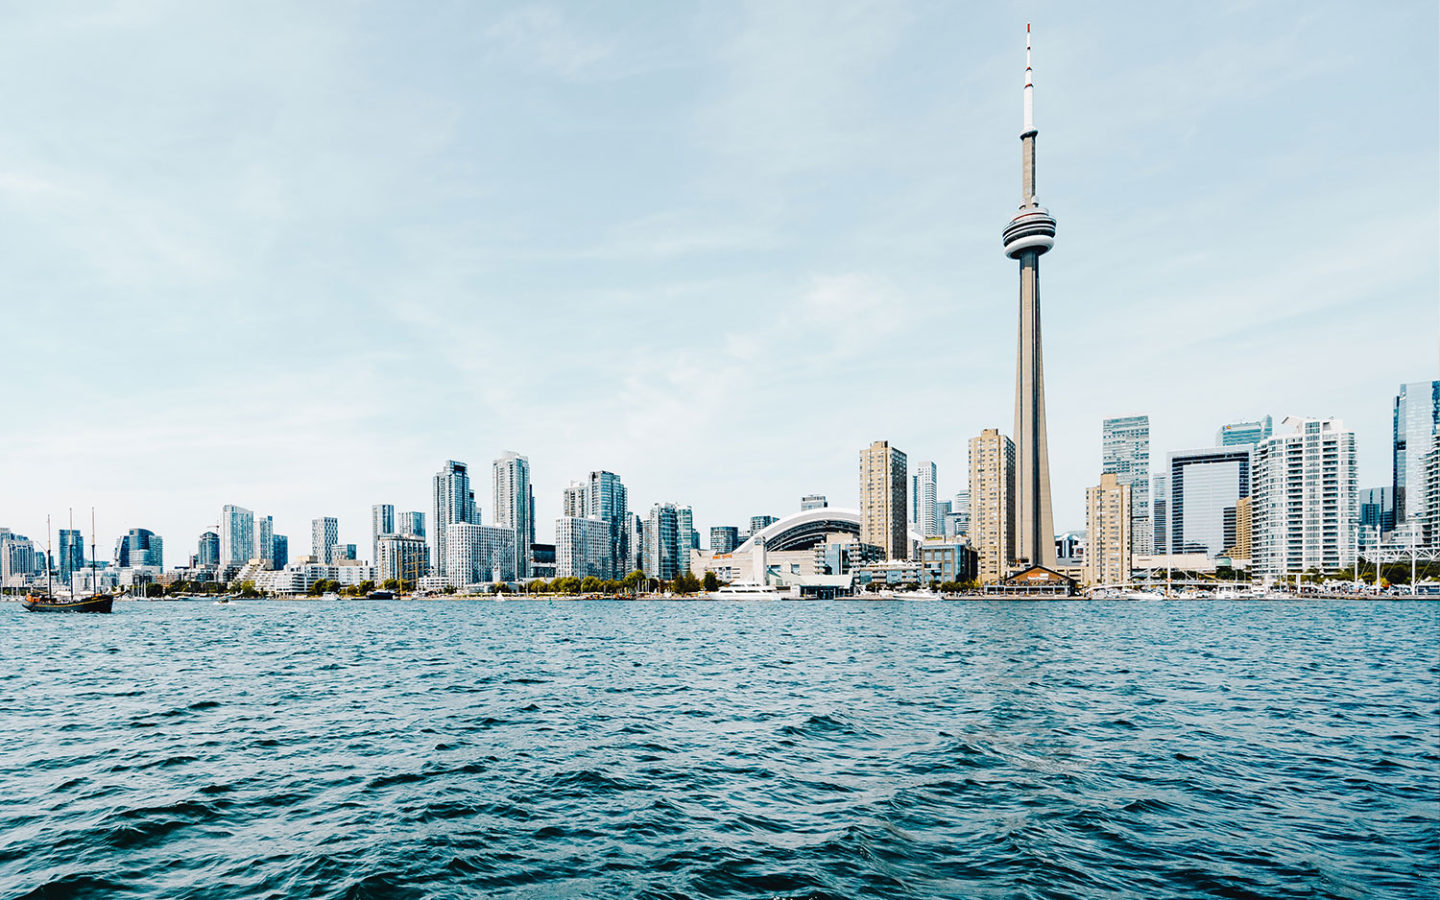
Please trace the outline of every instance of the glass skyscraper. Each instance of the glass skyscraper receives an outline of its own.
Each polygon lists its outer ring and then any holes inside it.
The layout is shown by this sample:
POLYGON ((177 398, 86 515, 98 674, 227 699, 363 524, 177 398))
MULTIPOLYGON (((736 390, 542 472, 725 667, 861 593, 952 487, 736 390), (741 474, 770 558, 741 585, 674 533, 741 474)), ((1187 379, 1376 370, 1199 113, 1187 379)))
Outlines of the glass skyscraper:
POLYGON ((1169 473, 1162 473, 1154 476, 1153 483, 1152 515, 1153 529, 1153 549, 1155 554, 1165 554, 1169 552, 1168 514, 1169 510, 1169 473))
POLYGON ((219 563, 220 567, 233 566, 242 566, 255 556, 254 514, 250 510, 232 505, 227 505, 222 508, 222 513, 219 525, 219 563))
POLYGON ((1136 555, 1150 555, 1153 551, 1150 499, 1150 448, 1148 415, 1103 419, 1102 430, 1102 474, 1116 474, 1117 482, 1130 488, 1129 506, 1131 514, 1129 550, 1136 555))
POLYGON ((1272 417, 1268 415, 1258 420, 1233 423, 1224 425, 1217 431, 1215 442, 1218 447, 1253 445, 1271 436, 1273 432, 1272 417))
POLYGON ((58 529, 59 545, 58 578, 67 581, 74 572, 80 570, 85 564, 84 542, 82 532, 76 529, 58 529))
POLYGON ((518 578, 524 579, 530 576, 530 549, 536 537, 533 516, 534 504, 529 459, 510 450, 493 462, 493 521, 495 525, 512 528, 516 534, 516 557, 515 569, 518 578))
POLYGON ((445 532, 448 525, 462 523, 479 524, 480 520, 476 507, 466 464, 455 460, 448 460, 432 480, 434 517, 431 539, 433 548, 431 562, 437 574, 448 577, 451 572, 446 559, 447 545, 445 532))
POLYGON ((130 530, 118 540, 115 559, 117 568, 148 567, 163 567, 163 540, 148 529, 136 528, 130 530))
POLYGON ((1393 424, 1393 489, 1395 527, 1418 521, 1423 512, 1423 496, 1425 456, 1435 444, 1437 428, 1440 424, 1440 380, 1402 384, 1394 401, 1393 424))
POLYGON ((910 484, 910 523, 915 530, 927 537, 942 534, 942 524, 938 512, 937 469, 935 463, 928 461, 918 461, 909 476, 910 484))
POLYGON ((382 535, 396 534, 396 523, 395 508, 393 504, 374 504, 372 508, 372 564, 379 566, 380 555, 379 540, 382 535))
POLYGON ((606 522, 609 530, 608 578, 615 579, 624 578, 632 558, 630 522, 626 487, 616 473, 600 470, 589 473, 584 492, 585 516, 598 518, 606 522))
POLYGON ((1211 557, 1219 556, 1234 547, 1236 539, 1236 504, 1239 499, 1250 495, 1250 446, 1246 445, 1175 452, 1170 453, 1169 517, 1170 553, 1203 553, 1211 557))
POLYGON ((334 564, 336 557, 336 547, 339 542, 338 537, 338 519, 331 517, 321 517, 312 520, 312 554, 318 563, 329 565, 334 564))

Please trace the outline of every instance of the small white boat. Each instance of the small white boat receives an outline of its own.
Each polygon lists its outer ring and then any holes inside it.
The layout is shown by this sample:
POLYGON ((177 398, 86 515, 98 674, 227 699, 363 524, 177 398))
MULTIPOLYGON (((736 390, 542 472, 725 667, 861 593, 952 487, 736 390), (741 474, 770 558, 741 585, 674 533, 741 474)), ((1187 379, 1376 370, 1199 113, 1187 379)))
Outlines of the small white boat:
POLYGON ((1157 601, 1166 599, 1165 594, 1155 591, 1138 591, 1126 593, 1122 599, 1133 601, 1157 601))

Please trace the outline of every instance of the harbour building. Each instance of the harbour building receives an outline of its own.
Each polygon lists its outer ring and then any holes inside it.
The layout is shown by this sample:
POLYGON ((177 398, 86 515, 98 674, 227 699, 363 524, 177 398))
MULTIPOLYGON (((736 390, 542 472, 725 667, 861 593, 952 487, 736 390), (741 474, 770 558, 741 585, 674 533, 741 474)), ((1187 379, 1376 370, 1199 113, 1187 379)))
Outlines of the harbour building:
POLYGON ((881 547, 887 560, 905 560, 911 555, 907 524, 907 458, 903 452, 891 446, 888 441, 880 440, 860 452, 859 479, 861 542, 881 547))
POLYGON ((983 584, 996 583, 1008 575, 1013 563, 1015 542, 1015 444, 1007 437, 992 427, 971 440, 969 446, 970 541, 977 553, 978 580, 983 584))
POLYGON ((589 518, 562 516, 555 522, 555 577, 594 578, 609 580, 614 578, 610 556, 610 529, 606 522, 597 518, 589 518))
POLYGON ((1251 498, 1251 577, 1282 579, 1291 575, 1310 572, 1328 573, 1355 566, 1358 538, 1358 493, 1354 434, 1337 419, 1307 419, 1288 417, 1281 423, 1289 431, 1261 441, 1254 449, 1251 498))
POLYGON ((225 505, 222 510, 219 526, 219 558, 218 563, 219 567, 242 566, 255 556, 254 513, 250 510, 235 505, 225 505))
POLYGON ((459 522, 446 525, 446 581, 452 588, 461 589, 480 583, 508 582, 516 579, 515 564, 516 556, 514 531, 510 528, 459 522))
POLYGON ((1117 473, 1107 472, 1101 475, 1100 484, 1087 489, 1086 545, 1083 559, 1085 581, 1091 585, 1116 585, 1128 583, 1131 576, 1131 529, 1133 524, 1131 486, 1123 482, 1117 473))
POLYGON ((1173 451, 1169 456, 1169 492, 1168 511, 1169 541, 1168 552, 1175 554, 1205 553, 1210 559, 1220 556, 1236 544, 1236 504, 1239 499, 1250 495, 1250 445, 1173 451))
POLYGON ((1424 511, 1423 491, 1426 456, 1435 445, 1437 431, 1440 427, 1440 380, 1402 384, 1394 400, 1393 415, 1393 489, 1396 528, 1419 522, 1424 511))
POLYGON ((336 557, 336 546, 339 542, 338 531, 338 519, 333 517, 321 517, 312 520, 312 555, 318 564, 327 565, 334 565, 336 557))
POLYGON ((1148 556, 1154 552, 1150 499, 1150 440, 1148 415, 1104 419, 1102 426, 1102 473, 1114 473, 1119 483, 1129 487, 1132 518, 1130 530, 1133 554, 1148 556))
POLYGON ((446 555, 447 551, 446 528, 453 524, 479 524, 480 519, 468 473, 468 466, 463 462, 448 459, 440 471, 432 477, 432 494, 433 506, 432 563, 438 576, 448 577, 450 571, 446 555))
POLYGON ((529 550, 535 539, 534 504, 529 458, 508 450, 492 463, 494 524, 511 528, 517 534, 516 551, 516 570, 518 578, 524 579, 530 576, 529 550))
POLYGON ((1022 166, 1022 188, 1020 209, 1003 231, 1004 254, 1019 263, 1019 332, 1016 385, 1014 442, 1016 450, 1015 479, 1015 562, 1021 567, 1038 565, 1053 569, 1056 564, 1050 487, 1043 366, 1039 280, 1039 257, 1053 248, 1057 222, 1036 199, 1036 131, 1033 108, 1033 79, 1030 61, 1030 30, 1027 24, 1025 85, 1023 91, 1022 166))
POLYGON ((1219 447, 1254 445, 1271 436, 1273 432, 1272 417, 1267 415, 1257 420, 1232 423, 1221 426, 1216 432, 1215 445, 1219 447))

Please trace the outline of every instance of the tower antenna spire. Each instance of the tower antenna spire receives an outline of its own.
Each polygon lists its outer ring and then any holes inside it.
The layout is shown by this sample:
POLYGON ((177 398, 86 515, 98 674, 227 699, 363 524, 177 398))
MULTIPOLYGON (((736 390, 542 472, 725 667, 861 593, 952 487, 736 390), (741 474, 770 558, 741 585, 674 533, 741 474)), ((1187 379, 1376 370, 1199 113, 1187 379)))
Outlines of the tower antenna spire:
POLYGON ((1027 22, 1026 33, 1026 59, 1025 82, 1023 93, 1024 113, 1024 125, 1022 134, 1035 131, 1033 116, 1033 74, 1031 66, 1031 26, 1027 22))

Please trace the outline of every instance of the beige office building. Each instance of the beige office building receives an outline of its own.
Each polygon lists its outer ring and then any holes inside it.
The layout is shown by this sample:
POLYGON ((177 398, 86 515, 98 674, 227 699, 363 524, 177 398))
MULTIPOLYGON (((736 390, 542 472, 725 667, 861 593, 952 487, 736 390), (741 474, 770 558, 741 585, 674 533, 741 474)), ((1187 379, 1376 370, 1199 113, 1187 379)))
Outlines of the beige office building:
POLYGON ((992 428, 971 439, 969 447, 970 540, 978 556, 978 579, 982 584, 998 582, 1008 574, 1014 557, 1015 537, 1015 446, 1011 439, 992 428))
POLYGON ((1252 502, 1250 497, 1242 497, 1237 499, 1235 507, 1235 543, 1233 547, 1229 548, 1226 555, 1235 560, 1242 560, 1247 561, 1251 558, 1252 540, 1252 502))
POLYGON ((910 556, 907 521, 907 458, 904 453, 890 446, 888 441, 877 441, 860 453, 860 541, 882 547, 888 560, 904 560, 910 556))
POLYGON ((1116 473, 1104 473, 1101 477, 1099 485, 1087 489, 1087 543, 1084 568, 1084 581, 1089 585, 1114 585, 1128 583, 1131 577, 1131 495, 1129 486, 1121 483, 1116 473))

